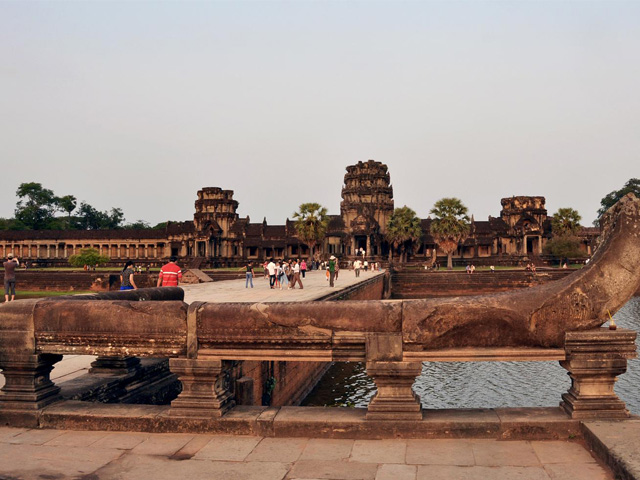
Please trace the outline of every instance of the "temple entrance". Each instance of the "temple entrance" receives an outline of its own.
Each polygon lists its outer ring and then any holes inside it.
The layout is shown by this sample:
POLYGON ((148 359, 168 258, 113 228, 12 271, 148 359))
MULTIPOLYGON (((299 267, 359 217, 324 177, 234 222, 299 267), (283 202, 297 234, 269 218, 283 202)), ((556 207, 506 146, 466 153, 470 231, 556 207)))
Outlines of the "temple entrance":
POLYGON ((363 235, 357 235, 359 236, 355 236, 355 246, 356 250, 355 254, 358 254, 360 249, 366 250, 367 246, 367 236, 363 235))
POLYGON ((539 252, 539 237, 527 237, 526 242, 526 253, 529 254, 538 254, 539 252))
POLYGON ((197 256, 202 257, 206 256, 206 242, 202 241, 198 241, 197 244, 197 256))

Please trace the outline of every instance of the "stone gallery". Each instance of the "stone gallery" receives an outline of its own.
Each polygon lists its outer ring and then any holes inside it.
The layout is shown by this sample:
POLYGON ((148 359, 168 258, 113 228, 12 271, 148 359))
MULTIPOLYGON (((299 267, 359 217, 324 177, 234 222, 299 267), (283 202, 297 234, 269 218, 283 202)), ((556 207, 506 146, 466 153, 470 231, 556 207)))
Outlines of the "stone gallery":
MULTIPOLYGON (((129 229, 74 231, 0 231, 0 257, 12 252, 22 260, 53 265, 66 263, 69 257, 84 248, 94 248, 115 262, 134 258, 140 263, 154 263, 174 255, 194 267, 239 265, 248 260, 261 261, 267 258, 309 257, 309 249, 296 233, 295 222, 289 219, 282 225, 269 225, 266 220, 253 224, 249 217, 240 218, 238 211, 239 202, 233 198, 235 192, 217 187, 206 187, 197 192, 193 221, 169 222, 164 229, 129 229)), ((346 167, 339 215, 329 215, 329 227, 320 251, 347 261, 365 253, 367 260, 384 261, 388 258, 389 245, 385 237, 388 222, 394 210, 393 190, 387 165, 371 160, 346 167)), ((516 196, 501 199, 502 209, 498 217, 491 217, 486 221, 471 220, 470 236, 460 244, 454 258, 481 262, 485 259, 494 263, 517 264, 542 254, 544 244, 552 237, 551 220, 545 207, 545 198, 541 196, 516 196)), ((423 235, 415 244, 408 258, 413 261, 432 262, 435 248, 437 256, 443 255, 430 233, 431 218, 421 220, 423 235)), ((591 254, 592 244, 599 233, 598 228, 583 228, 579 236, 585 256, 591 254)))

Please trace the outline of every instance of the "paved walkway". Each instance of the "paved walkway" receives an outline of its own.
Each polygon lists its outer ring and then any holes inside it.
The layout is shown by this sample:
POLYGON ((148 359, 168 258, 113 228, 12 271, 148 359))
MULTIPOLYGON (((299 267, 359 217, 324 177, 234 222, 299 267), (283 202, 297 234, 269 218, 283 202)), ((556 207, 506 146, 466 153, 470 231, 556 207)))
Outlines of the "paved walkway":
POLYGON ((346 480, 455 480, 459 479, 524 480, 613 480, 613 476, 579 443, 556 441, 505 441, 470 439, 448 440, 346 440, 309 438, 274 438, 178 434, 157 434, 17 429, 0 426, 0 478, 21 479, 56 478, 163 480, 189 479, 228 480, 300 480, 323 479, 346 480))
POLYGON ((256 275, 253 280, 254 288, 245 288, 246 279, 229 280, 189 285, 181 285, 185 292, 185 303, 191 303, 195 301, 220 302, 277 302, 310 301, 318 299, 330 293, 369 279, 380 272, 361 272, 360 277, 356 278, 353 271, 341 270, 334 288, 329 287, 325 272, 316 270, 307 272, 305 279, 301 279, 303 283, 304 289, 297 288, 292 290, 270 289, 269 280, 256 270, 256 275))

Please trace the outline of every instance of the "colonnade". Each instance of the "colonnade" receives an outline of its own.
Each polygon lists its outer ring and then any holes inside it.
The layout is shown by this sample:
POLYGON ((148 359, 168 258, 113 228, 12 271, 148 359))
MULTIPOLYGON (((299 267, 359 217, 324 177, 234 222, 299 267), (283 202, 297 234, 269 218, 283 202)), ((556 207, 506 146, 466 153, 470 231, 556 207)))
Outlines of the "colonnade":
POLYGON ((11 253, 20 259, 66 259, 73 255, 78 254, 83 249, 92 248, 96 250, 102 255, 112 258, 152 259, 168 257, 170 253, 168 244, 164 242, 151 243, 111 242, 107 243, 67 242, 21 242, 17 243, 5 242, 0 244, 0 259, 11 253))

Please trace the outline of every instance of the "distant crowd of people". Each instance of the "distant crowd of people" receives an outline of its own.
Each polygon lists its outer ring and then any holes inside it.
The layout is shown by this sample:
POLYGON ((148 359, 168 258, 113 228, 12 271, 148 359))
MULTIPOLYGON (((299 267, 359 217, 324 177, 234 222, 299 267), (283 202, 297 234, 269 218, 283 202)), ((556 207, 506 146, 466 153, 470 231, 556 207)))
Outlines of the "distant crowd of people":
MULTIPOLYGON (((326 279, 329 283, 329 287, 334 287, 340 271, 340 261, 332 254, 328 260, 319 261, 313 260, 308 262, 304 259, 291 259, 275 260, 272 258, 263 262, 262 265, 264 279, 269 281, 269 285, 270 289, 284 289, 291 290, 296 288, 303 289, 304 287, 302 280, 306 278, 307 271, 314 270, 326 271, 326 279)), ((356 277, 360 277, 360 271, 378 270, 382 269, 379 263, 356 259, 355 261, 347 263, 348 268, 354 271, 356 277)), ((253 262, 249 261, 241 270, 246 273, 245 288, 254 288, 253 280, 256 274, 255 271, 256 267, 253 262)))

